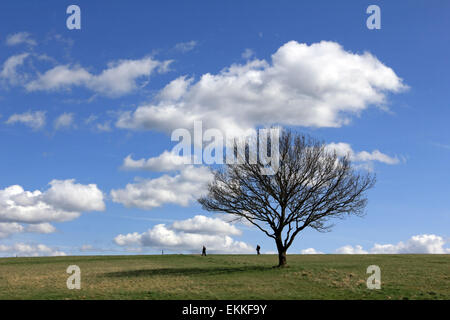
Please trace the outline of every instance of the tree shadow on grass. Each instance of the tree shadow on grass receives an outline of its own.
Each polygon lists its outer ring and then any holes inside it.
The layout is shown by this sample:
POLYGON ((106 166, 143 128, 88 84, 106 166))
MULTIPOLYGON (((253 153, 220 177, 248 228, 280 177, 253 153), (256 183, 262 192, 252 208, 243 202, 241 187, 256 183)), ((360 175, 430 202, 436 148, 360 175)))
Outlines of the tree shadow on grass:
POLYGON ((241 272, 264 271, 271 270, 271 267, 255 266, 246 266, 242 267, 221 267, 213 268, 215 267, 207 268, 168 268, 146 269, 131 270, 125 271, 105 273, 104 276, 109 277, 115 277, 119 278, 124 277, 145 277, 171 275, 180 276, 185 275, 211 275, 228 274, 241 272))

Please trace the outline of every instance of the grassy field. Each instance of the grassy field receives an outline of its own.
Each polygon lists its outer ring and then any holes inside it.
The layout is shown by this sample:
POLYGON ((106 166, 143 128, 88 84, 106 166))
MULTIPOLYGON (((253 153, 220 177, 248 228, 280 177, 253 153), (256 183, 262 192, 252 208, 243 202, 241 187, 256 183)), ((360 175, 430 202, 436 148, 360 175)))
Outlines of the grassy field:
POLYGON ((279 269, 271 267, 277 263, 276 255, 210 255, 206 257, 195 255, 161 255, 159 256, 94 256, 72 257, 0 258, 0 299, 450 299, 450 255, 288 255, 288 268, 279 269), (382 290, 369 290, 366 286, 367 277, 366 268, 370 265, 378 265, 381 269, 382 290), (78 265, 81 269, 81 290, 68 290, 66 286, 67 275, 66 268, 70 265, 78 265))

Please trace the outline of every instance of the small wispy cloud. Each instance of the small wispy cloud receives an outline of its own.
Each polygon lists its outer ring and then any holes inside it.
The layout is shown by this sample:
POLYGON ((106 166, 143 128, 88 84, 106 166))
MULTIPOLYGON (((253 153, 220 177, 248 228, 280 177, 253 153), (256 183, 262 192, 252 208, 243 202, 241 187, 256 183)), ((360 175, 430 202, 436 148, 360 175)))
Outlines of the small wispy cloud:
POLYGON ((193 50, 197 45, 198 44, 197 41, 192 40, 187 42, 182 42, 175 45, 175 50, 185 53, 186 52, 193 50))
POLYGON ((6 40, 6 44, 9 46, 13 46, 21 44, 26 44, 30 46, 34 46, 38 44, 37 43, 33 38, 32 40, 30 33, 26 32, 19 32, 17 33, 11 34, 7 36, 6 40))
POLYGON ((444 149, 450 150, 450 144, 445 144, 434 142, 432 142, 432 145, 439 148, 444 149))
POLYGON ((255 55, 255 53, 252 49, 246 48, 242 54, 241 53, 242 58, 247 59, 249 59, 255 55))
POLYGON ((45 126, 46 120, 46 115, 45 111, 37 111, 33 112, 29 111, 21 114, 12 114, 6 122, 6 124, 12 124, 21 123, 32 128, 32 129, 37 130, 45 126))
POLYGON ((59 117, 55 119, 54 124, 54 128, 57 130, 63 129, 67 129, 73 126, 74 124, 74 114, 72 113, 64 113, 59 116, 59 117))
POLYGON ((27 58, 29 57, 30 53, 24 53, 20 54, 14 55, 10 57, 3 63, 2 68, 0 72, 0 79, 4 80, 10 84, 17 84, 21 83, 25 81, 27 77, 25 74, 18 72, 18 68, 22 66, 27 58))
POLYGON ((378 162, 390 165, 395 165, 407 161, 403 156, 401 159, 396 156, 393 157, 383 153, 378 150, 373 150, 372 152, 364 151, 357 152, 352 149, 351 145, 347 143, 340 142, 338 143, 330 143, 326 145, 326 149, 331 152, 335 151, 338 157, 349 156, 350 160, 356 163, 355 167, 361 169, 365 169, 371 171, 373 168, 373 162, 378 162))
POLYGON ((41 91, 46 91, 69 90, 73 87, 83 87, 96 93, 111 97, 119 97, 128 94, 141 87, 139 80, 148 78, 153 72, 163 73, 168 72, 172 60, 160 61, 155 60, 150 57, 146 57, 138 60, 119 60, 108 63, 108 67, 98 74, 92 74, 86 69, 78 65, 58 65, 42 74, 36 79, 27 83, 25 87, 28 92, 41 91))
POLYGON ((108 132, 112 131, 111 125, 111 121, 107 121, 103 123, 97 123, 96 127, 99 131, 104 132, 108 132))

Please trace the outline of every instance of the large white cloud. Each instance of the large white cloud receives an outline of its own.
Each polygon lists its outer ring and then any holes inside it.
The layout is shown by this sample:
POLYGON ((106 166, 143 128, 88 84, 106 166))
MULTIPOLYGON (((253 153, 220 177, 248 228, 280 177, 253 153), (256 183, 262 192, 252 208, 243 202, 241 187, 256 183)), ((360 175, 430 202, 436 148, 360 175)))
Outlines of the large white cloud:
POLYGON ((291 41, 280 47, 272 57, 272 63, 261 60, 253 60, 241 65, 233 65, 217 74, 205 74, 196 82, 189 78, 181 77, 168 84, 159 96, 159 101, 138 107, 134 112, 124 112, 117 121, 117 127, 133 129, 150 129, 170 132, 177 128, 192 128, 194 120, 202 120, 205 128, 214 128, 241 133, 257 126, 272 124, 321 127, 338 127, 348 123, 352 116, 359 114, 371 105, 383 106, 386 102, 386 94, 390 92, 400 92, 406 87, 392 69, 386 66, 370 53, 357 54, 346 51, 337 43, 324 41, 309 45, 291 41))
POLYGON ((135 183, 127 184, 125 188, 110 191, 113 202, 121 203, 127 207, 135 207, 145 209, 152 209, 167 203, 177 204, 182 206, 186 206, 193 202, 206 191, 207 184, 211 181, 213 175, 208 167, 197 167, 190 165, 183 168, 180 172, 172 176, 165 174, 163 176, 153 179, 136 179, 135 183))
POLYGON ((138 88, 138 79, 149 76, 155 71, 162 72, 166 72, 171 61, 162 61, 155 60, 149 57, 136 60, 119 60, 108 64, 108 68, 96 75, 91 73, 81 66, 59 65, 49 70, 42 74, 36 79, 26 84, 27 91, 40 91, 38 90, 51 91, 65 89, 69 89, 75 86, 81 86, 107 96, 112 97, 122 96, 133 91, 138 88))
POLYGON ((439 254, 450 253, 450 248, 445 248, 444 246, 446 242, 443 237, 432 234, 413 235, 406 243, 401 241, 396 244, 380 244, 376 243, 369 251, 364 250, 360 245, 353 246, 349 245, 340 248, 336 250, 336 253, 349 254, 366 254, 368 253, 377 254, 439 254))
POLYGON ((70 179, 68 180, 53 180, 49 183, 51 187, 43 195, 42 199, 46 202, 57 208, 72 212, 95 211, 102 211, 106 208, 103 199, 103 194, 101 190, 99 190, 96 184, 92 184, 84 185, 75 183, 75 179, 70 179))
POLYGON ((5 256, 65 256, 66 253, 57 249, 51 248, 43 244, 34 245, 22 243, 16 243, 12 245, 4 245, 0 244, 0 255, 5 256))
POLYGON ((50 182, 50 188, 43 193, 39 190, 33 191, 25 191, 20 185, 14 185, 0 190, 0 222, 12 222, 37 224, 42 223, 68 221, 77 218, 82 212, 89 211, 101 211, 105 209, 105 205, 103 199, 103 193, 99 190, 95 184, 84 185, 78 184, 73 180, 54 180, 50 182))
POLYGON ((121 234, 114 238, 115 243, 121 246, 134 247, 149 247, 174 251, 182 251, 199 252, 204 244, 209 252, 218 253, 249 253, 254 251, 253 247, 244 242, 235 240, 229 236, 239 234, 239 231, 233 226, 216 218, 210 218, 203 216, 195 216, 194 218, 175 222, 170 227, 163 224, 159 224, 145 232, 141 233, 136 232, 123 235, 121 234))

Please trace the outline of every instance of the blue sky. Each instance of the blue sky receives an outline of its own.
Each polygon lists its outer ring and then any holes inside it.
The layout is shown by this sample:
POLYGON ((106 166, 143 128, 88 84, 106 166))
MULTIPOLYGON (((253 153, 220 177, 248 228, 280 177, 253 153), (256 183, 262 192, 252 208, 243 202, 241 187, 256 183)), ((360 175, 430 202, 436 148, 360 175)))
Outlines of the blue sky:
MULTIPOLYGON (((186 181, 182 171, 126 170, 122 167, 127 156, 135 160, 155 158, 173 147, 169 132, 192 119, 185 113, 208 100, 212 108, 202 107, 189 115, 223 128, 233 123, 243 129, 270 124, 265 117, 252 118, 257 112, 243 100, 243 108, 225 105, 215 108, 229 98, 235 103, 240 94, 220 88, 226 69, 233 65, 240 67, 236 83, 254 60, 266 63, 252 68, 265 71, 261 79, 279 80, 276 72, 293 81, 289 85, 304 96, 310 80, 288 70, 272 68, 276 51, 281 64, 286 63, 283 53, 304 52, 303 59, 291 63, 307 66, 321 64, 313 59, 323 54, 328 62, 312 71, 311 77, 326 77, 336 65, 356 59, 368 76, 358 78, 376 92, 362 96, 356 112, 349 112, 346 102, 330 100, 326 95, 312 98, 326 102, 324 108, 343 110, 349 122, 341 122, 340 113, 330 120, 274 116, 277 124, 286 125, 325 141, 351 149, 356 159, 377 174, 377 185, 370 191, 366 217, 338 221, 332 232, 324 234, 309 230, 300 235, 288 252, 296 254, 308 248, 327 253, 340 252, 371 251, 376 244, 386 245, 383 252, 448 252, 450 213, 449 183, 450 133, 448 129, 450 76, 447 71, 450 48, 449 22, 450 4, 444 1, 245 1, 133 1, 76 1, 81 9, 81 30, 68 30, 66 9, 72 1, 3 1, 0 5, 0 150, 0 255, 35 254, 159 253, 162 248, 169 252, 195 252, 185 243, 188 224, 197 223, 206 229, 191 235, 195 241, 210 243, 217 252, 246 252, 260 243, 263 252, 275 251, 275 244, 259 231, 241 224, 230 225, 202 209, 190 197, 200 181, 186 181), (182 201, 184 188, 173 201, 149 189, 147 195, 159 203, 153 206, 139 204, 130 192, 114 197, 112 190, 127 190, 126 185, 135 183, 136 176, 156 186, 175 180, 188 184, 188 200, 182 201), (187 106, 173 114, 167 113, 167 86, 176 79, 188 87, 186 95, 176 101, 187 106), (381 30, 369 30, 366 26, 366 7, 376 3, 381 9, 381 30), (159 106, 163 118, 141 119, 138 111, 147 106, 159 106), (12 197, 10 186, 20 186, 28 200, 12 197), (215 76, 217 87, 202 86, 205 73, 215 76), (158 240, 174 236, 180 244, 163 246, 158 240), (365 52, 376 58, 381 69, 374 69, 365 52), (226 236, 233 240, 231 247, 222 244, 226 236), (369 160, 361 161, 363 150, 370 154, 369 160), (28 195, 38 189, 41 194, 28 195), (196 215, 207 216, 191 220, 196 215)), ((347 94, 344 74, 354 66, 344 63, 336 74, 337 80, 330 92, 347 94)), ((275 98, 262 105, 275 115, 283 113, 275 98)), ((149 184, 135 184, 136 188, 148 188, 149 184)))

